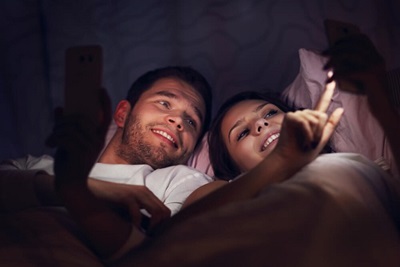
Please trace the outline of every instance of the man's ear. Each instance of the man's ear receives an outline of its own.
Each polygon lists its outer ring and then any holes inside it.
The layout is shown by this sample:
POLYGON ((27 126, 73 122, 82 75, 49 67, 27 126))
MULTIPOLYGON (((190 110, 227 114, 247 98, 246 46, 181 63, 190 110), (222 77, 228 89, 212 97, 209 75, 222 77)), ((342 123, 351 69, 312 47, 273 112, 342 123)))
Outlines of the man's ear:
POLYGON ((123 100, 119 102, 115 110, 114 115, 114 119, 115 123, 119 128, 123 128, 125 124, 126 119, 127 119, 129 114, 131 110, 131 106, 128 100, 123 100))

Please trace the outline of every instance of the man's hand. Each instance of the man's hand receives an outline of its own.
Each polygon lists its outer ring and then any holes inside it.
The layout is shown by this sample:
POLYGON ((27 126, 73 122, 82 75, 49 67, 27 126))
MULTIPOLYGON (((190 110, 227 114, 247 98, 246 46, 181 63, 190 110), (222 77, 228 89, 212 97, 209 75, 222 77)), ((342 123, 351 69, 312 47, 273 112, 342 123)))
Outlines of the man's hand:
POLYGON ((51 147, 57 147, 55 158, 54 169, 56 180, 56 185, 59 183, 74 183, 78 181, 84 184, 103 147, 105 142, 105 138, 111 119, 111 103, 106 91, 102 89, 99 96, 102 109, 99 113, 99 121, 93 121, 83 114, 72 114, 68 116, 63 115, 62 109, 57 109, 55 113, 55 125, 52 133, 45 143, 51 147))
POLYGON ((143 220, 143 214, 140 210, 144 209, 151 215, 149 229, 170 218, 171 212, 147 187, 143 186, 113 183, 94 179, 89 179, 88 182, 89 188, 95 196, 108 202, 114 208, 121 212, 124 217, 128 216, 128 219, 140 229, 141 225, 140 225, 143 220))

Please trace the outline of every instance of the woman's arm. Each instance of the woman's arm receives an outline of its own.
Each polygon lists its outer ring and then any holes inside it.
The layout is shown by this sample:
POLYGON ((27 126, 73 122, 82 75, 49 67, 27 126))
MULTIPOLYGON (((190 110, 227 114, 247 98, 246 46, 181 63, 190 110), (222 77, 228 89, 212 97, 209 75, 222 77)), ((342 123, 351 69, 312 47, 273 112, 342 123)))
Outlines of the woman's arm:
POLYGON ((391 102, 389 98, 388 86, 386 78, 386 74, 384 66, 376 66, 381 70, 372 70, 371 73, 366 73, 360 76, 360 80, 364 84, 366 91, 370 108, 372 113, 375 117, 383 129, 389 143, 397 169, 400 170, 400 121, 400 115, 391 102))

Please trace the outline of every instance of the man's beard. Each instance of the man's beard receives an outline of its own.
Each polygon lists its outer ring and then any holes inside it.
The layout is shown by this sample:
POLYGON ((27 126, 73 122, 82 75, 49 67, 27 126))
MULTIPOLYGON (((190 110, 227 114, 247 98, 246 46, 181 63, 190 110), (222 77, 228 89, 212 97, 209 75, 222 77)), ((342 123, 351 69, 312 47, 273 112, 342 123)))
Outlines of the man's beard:
POLYGON ((145 133, 140 120, 137 116, 132 116, 130 115, 124 129, 122 136, 121 143, 116 153, 123 159, 130 164, 147 164, 151 166, 155 169, 162 168, 174 165, 185 163, 185 152, 181 155, 169 155, 165 149, 167 145, 160 142, 160 146, 154 146, 156 145, 145 141, 146 132, 145 133))

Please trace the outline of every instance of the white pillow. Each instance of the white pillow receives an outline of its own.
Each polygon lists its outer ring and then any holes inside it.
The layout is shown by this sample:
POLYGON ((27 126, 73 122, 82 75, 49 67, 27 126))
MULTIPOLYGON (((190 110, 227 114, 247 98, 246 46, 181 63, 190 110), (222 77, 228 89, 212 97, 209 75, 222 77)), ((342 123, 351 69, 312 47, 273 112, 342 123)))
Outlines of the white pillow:
POLYGON ((209 134, 205 134, 201 142, 193 154, 189 159, 187 165, 196 169, 212 177, 214 176, 213 168, 212 167, 209 158, 209 148, 207 140, 209 134))

